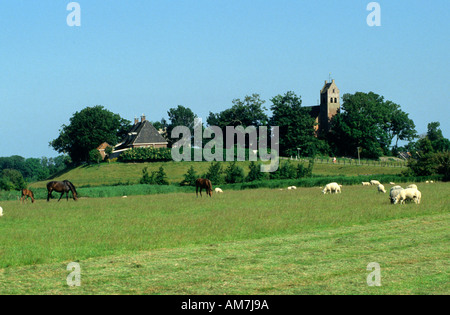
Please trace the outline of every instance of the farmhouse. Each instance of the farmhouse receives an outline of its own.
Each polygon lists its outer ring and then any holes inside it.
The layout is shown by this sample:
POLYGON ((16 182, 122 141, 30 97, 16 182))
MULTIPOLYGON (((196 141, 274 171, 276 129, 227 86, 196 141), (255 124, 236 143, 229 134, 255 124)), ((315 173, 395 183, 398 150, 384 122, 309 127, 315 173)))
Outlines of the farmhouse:
POLYGON ((167 148, 168 143, 166 140, 150 122, 146 120, 145 115, 142 115, 140 121, 135 117, 134 124, 130 130, 125 138, 118 144, 114 148, 112 156, 117 157, 122 152, 134 148, 144 147, 159 148, 167 148))
POLYGON ((334 79, 330 82, 325 81, 324 85, 320 92, 320 105, 311 106, 309 107, 311 116, 316 119, 317 124, 315 127, 316 134, 322 134, 328 132, 330 129, 330 121, 335 115, 339 113, 340 109, 340 91, 337 86, 334 79))

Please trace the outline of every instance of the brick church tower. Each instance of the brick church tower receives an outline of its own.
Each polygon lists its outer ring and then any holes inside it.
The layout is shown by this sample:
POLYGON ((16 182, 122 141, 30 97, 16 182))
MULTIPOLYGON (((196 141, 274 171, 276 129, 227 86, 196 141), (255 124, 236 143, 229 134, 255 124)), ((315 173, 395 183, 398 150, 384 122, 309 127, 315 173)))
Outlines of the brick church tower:
POLYGON ((319 125, 318 129, 319 133, 328 132, 330 129, 330 121, 340 110, 340 91, 336 85, 334 79, 330 82, 325 81, 324 87, 320 91, 321 98, 320 99, 320 109, 318 117, 318 121, 319 125))

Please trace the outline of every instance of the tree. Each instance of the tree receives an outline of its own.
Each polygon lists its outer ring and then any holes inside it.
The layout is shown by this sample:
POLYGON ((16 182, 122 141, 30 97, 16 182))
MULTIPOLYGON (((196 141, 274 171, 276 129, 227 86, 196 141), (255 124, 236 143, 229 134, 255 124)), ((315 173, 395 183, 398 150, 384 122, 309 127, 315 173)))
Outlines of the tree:
POLYGON ((26 184, 22 175, 18 170, 12 169, 4 169, 1 173, 1 186, 0 188, 4 190, 12 190, 10 189, 20 190, 26 188, 26 184))
POLYGON ((341 112, 333 117, 331 123, 331 131, 328 138, 334 149, 338 154, 357 157, 357 147, 362 148, 361 155, 370 158, 378 158, 384 154, 388 154, 393 140, 396 136, 396 145, 399 140, 409 140, 415 137, 416 133, 414 124, 412 120, 408 118, 408 114, 401 111, 400 106, 390 101, 385 101, 383 97, 372 92, 366 93, 358 92, 354 94, 344 94, 341 112))
POLYGON ((207 173, 203 175, 203 178, 209 179, 212 183, 213 185, 217 185, 225 183, 224 182, 222 164, 219 162, 212 162, 209 167, 207 173))
POLYGON ((163 120, 161 121, 162 129, 166 128, 166 137, 171 147, 179 139, 172 139, 171 134, 173 129, 178 126, 183 126, 189 128, 192 138, 194 134, 195 120, 197 117, 190 108, 185 107, 179 104, 177 108, 170 108, 168 112, 169 119, 168 123, 163 120), (166 126, 162 125, 166 122, 166 126))
POLYGON ((279 126, 279 142, 281 155, 286 156, 298 155, 298 150, 299 148, 302 156, 312 156, 316 154, 320 145, 318 140, 315 136, 314 125, 315 127, 315 120, 310 114, 310 109, 301 106, 302 102, 301 98, 293 92, 288 92, 284 95, 278 95, 271 99, 272 104, 271 109, 273 114, 270 120, 271 126, 279 126))
POLYGON ((261 163, 256 163, 253 161, 251 161, 249 167, 249 173, 247 174, 246 181, 248 182, 255 181, 259 181, 265 178, 265 173, 261 172, 261 163))
POLYGON ((164 170, 163 166, 161 166, 158 171, 152 171, 150 175, 148 172, 148 168, 146 166, 142 171, 143 175, 141 179, 140 180, 140 184, 159 185, 169 185, 169 183, 167 180, 167 176, 164 170))
POLYGON ((184 180, 179 184, 182 185, 194 186, 196 185, 196 181, 199 177, 194 169, 194 168, 192 165, 188 170, 186 174, 184 174, 184 180))
POLYGON ((244 182, 245 177, 243 168, 237 165, 236 162, 231 162, 225 171, 225 181, 227 184, 240 183, 244 182))
POLYGON ((259 94, 254 94, 250 96, 245 96, 244 100, 238 99, 234 99, 232 102, 232 107, 216 114, 210 112, 207 122, 209 126, 217 126, 224 130, 228 126, 242 126, 245 128, 249 126, 253 126, 257 127, 267 125, 268 117, 265 111, 267 110, 263 105, 266 101, 261 100, 259 94))
POLYGON ((445 138, 443 135, 442 130, 438 127, 440 127, 440 123, 438 122, 432 122, 428 124, 427 138, 430 140, 432 147, 435 152, 440 152, 449 151, 450 149, 450 140, 445 138))
POLYGON ((59 137, 50 142, 50 146, 59 153, 67 153, 74 163, 85 162, 89 160, 89 152, 98 147, 98 145, 104 142, 113 143, 118 143, 127 133, 131 126, 131 122, 122 118, 117 114, 111 112, 100 105, 92 107, 87 107, 79 112, 76 112, 70 119, 70 124, 62 126, 59 137))
POLYGON ((232 102, 232 107, 221 112, 215 113, 210 112, 207 120, 208 126, 217 126, 222 130, 223 136, 223 143, 226 144, 226 126, 234 127, 241 126, 245 129, 250 126, 253 126, 257 128, 261 126, 266 126, 269 118, 265 112, 267 110, 264 106, 265 101, 261 100, 259 94, 254 94, 250 96, 245 96, 243 100, 239 99, 234 99, 232 102))

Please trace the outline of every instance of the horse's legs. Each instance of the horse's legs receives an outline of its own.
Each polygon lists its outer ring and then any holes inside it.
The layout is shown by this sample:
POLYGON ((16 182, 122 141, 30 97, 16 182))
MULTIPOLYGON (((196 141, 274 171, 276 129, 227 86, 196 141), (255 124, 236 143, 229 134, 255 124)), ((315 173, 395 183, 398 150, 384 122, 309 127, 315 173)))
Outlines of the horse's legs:
POLYGON ((62 192, 60 197, 58 201, 59 202, 60 201, 64 194, 64 192, 62 192))
POLYGON ((50 190, 48 190, 47 202, 49 202, 51 196, 52 190, 51 188, 50 190))
POLYGON ((66 192, 66 199, 68 202, 69 196, 69 192, 66 192))

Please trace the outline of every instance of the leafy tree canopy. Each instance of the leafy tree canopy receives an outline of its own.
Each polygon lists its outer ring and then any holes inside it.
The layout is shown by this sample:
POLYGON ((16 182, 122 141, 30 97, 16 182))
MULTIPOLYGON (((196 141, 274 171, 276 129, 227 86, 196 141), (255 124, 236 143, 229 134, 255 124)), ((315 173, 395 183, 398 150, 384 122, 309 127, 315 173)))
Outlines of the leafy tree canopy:
POLYGON ((330 140, 338 154, 350 156, 357 156, 357 147, 360 147, 362 156, 373 158, 379 158, 381 155, 389 153, 390 147, 394 139, 399 140, 410 140, 416 137, 416 132, 414 122, 401 110, 399 105, 385 99, 381 96, 372 92, 368 93, 358 92, 354 94, 344 94, 341 112, 332 119, 332 130, 329 136, 330 140))
POLYGON ((131 127, 131 122, 122 118, 117 114, 111 112, 100 105, 92 107, 87 107, 79 112, 76 112, 70 119, 70 124, 62 126, 59 137, 50 142, 50 146, 58 152, 63 153, 67 153, 71 158, 73 162, 77 163, 89 161, 89 152, 98 147, 101 143, 106 142, 113 145, 119 142, 126 134, 131 127))
POLYGON ((270 122, 271 126, 278 126, 280 134, 279 137, 280 153, 284 156, 296 156, 298 153, 298 149, 300 149, 300 155, 305 156, 313 156, 321 151, 327 151, 327 145, 316 137, 314 129, 315 123, 315 119, 311 116, 309 108, 302 107, 302 102, 301 97, 290 91, 283 95, 278 95, 271 99, 272 104, 271 109, 273 113, 270 122))

